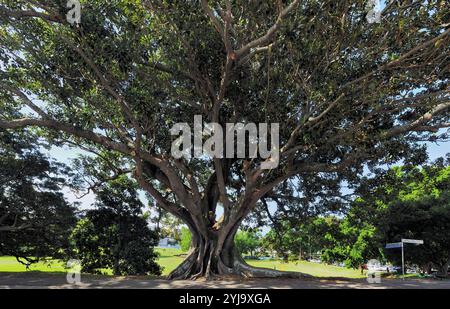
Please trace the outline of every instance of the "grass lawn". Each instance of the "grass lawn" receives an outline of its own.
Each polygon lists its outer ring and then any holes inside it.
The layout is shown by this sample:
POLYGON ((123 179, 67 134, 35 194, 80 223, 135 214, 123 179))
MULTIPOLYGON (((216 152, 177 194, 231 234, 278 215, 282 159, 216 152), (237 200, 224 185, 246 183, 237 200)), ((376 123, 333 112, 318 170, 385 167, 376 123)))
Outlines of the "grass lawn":
MULTIPOLYGON (((49 272, 52 273, 65 273, 66 271, 63 266, 63 264, 59 261, 55 260, 53 261, 45 262, 41 262, 33 264, 29 267, 29 271, 49 272)), ((14 257, 6 256, 0 256, 0 272, 23 272, 27 271, 26 266, 18 262, 14 257)))
POLYGON ((282 271, 295 271, 304 273, 309 274, 316 277, 333 277, 356 278, 365 278, 366 276, 361 274, 359 270, 351 269, 335 266, 305 261, 301 261, 285 263, 278 260, 248 260, 247 263, 253 266, 274 269, 282 271))
MULTIPOLYGON (((286 263, 276 260, 268 260, 264 261, 254 260, 249 260, 248 263, 254 266, 280 270, 283 271, 296 271, 306 273, 318 277, 334 277, 357 278, 364 278, 365 276, 360 274, 359 270, 348 269, 335 266, 307 262, 307 261, 292 262, 286 263)), ((178 265, 183 261, 185 255, 178 249, 166 248, 158 248, 156 249, 160 256, 158 260, 159 264, 163 267, 163 275, 167 275, 178 265)), ((46 272, 53 273, 65 273, 66 271, 62 262, 58 261, 52 261, 49 263, 41 262, 30 266, 30 271, 46 272)), ((15 258, 6 256, 0 257, 0 272, 25 272, 27 267, 17 262, 15 258)), ((111 274, 111 270, 105 270, 104 274, 111 274)))
MULTIPOLYGON (((156 250, 160 255, 158 262, 163 268, 163 275, 167 275, 180 264, 184 260, 183 256, 177 256, 183 253, 176 249, 157 248, 156 250)), ((30 266, 28 271, 42 272, 53 273, 66 273, 67 271, 64 267, 64 263, 57 260, 46 262, 41 262, 34 264, 30 266)), ((14 257, 8 256, 0 256, 0 272, 26 272, 26 266, 18 262, 14 257)), ((111 270, 106 269, 102 272, 107 275, 111 275, 112 274, 111 270)))
POLYGON ((157 248, 157 252, 160 254, 159 259, 158 261, 159 265, 163 267, 163 275, 167 275, 179 265, 184 260, 184 256, 181 250, 177 249, 169 248, 157 248))

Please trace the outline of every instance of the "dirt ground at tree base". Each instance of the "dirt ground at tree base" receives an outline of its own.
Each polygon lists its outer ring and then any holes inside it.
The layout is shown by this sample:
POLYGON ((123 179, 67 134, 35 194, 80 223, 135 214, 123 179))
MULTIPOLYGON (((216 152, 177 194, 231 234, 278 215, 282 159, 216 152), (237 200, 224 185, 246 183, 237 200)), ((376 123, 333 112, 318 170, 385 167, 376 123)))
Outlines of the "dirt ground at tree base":
POLYGON ((302 279, 227 279, 207 281, 203 280, 181 280, 171 281, 163 279, 151 279, 143 277, 129 277, 81 276, 81 282, 77 284, 68 284, 65 275, 59 274, 29 273, 0 273, 0 289, 70 289, 74 288, 89 289, 100 289, 104 288, 111 289, 117 288, 144 289, 195 289, 214 288, 233 289, 237 288, 248 289, 352 289, 387 289, 391 288, 410 289, 425 289, 429 288, 450 289, 450 280, 414 279, 382 279, 380 283, 370 283, 363 279, 318 278, 302 279))

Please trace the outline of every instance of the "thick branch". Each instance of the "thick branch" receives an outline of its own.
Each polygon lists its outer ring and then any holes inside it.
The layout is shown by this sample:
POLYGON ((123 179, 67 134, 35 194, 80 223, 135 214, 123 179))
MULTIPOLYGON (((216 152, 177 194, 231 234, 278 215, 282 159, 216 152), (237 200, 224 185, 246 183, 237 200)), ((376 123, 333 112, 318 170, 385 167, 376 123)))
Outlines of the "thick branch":
POLYGON ((6 84, 2 84, 3 87, 12 93, 17 96, 28 106, 35 112, 40 116, 45 119, 46 118, 48 118, 48 115, 39 107, 35 104, 22 92, 21 91, 6 84))
POLYGON ((279 29, 284 19, 298 4, 300 0, 294 0, 291 4, 281 11, 274 25, 269 29, 265 35, 261 37, 250 42, 235 52, 238 58, 248 53, 252 48, 258 47, 269 44, 272 39, 279 29))
POLYGON ((50 14, 41 12, 37 12, 33 10, 18 11, 14 11, 6 9, 2 7, 0 7, 0 13, 5 15, 11 17, 18 19, 27 18, 40 18, 46 20, 50 22, 59 23, 63 23, 64 19, 57 15, 50 14))
MULTIPOLYGON (((416 120, 408 124, 400 126, 397 126, 389 130, 385 135, 386 137, 390 137, 402 134, 407 132, 416 130, 420 131, 424 131, 424 127, 422 125, 431 120, 434 116, 439 114, 445 111, 450 108, 450 101, 448 102, 442 103, 436 106, 431 110, 416 120)), ((441 127, 439 124, 435 126, 428 126, 428 129, 432 128, 436 129, 441 127)), ((442 127, 446 127, 448 124, 444 124, 442 127)))
POLYGON ((447 29, 446 31, 435 37, 413 48, 409 51, 402 55, 398 58, 392 61, 378 67, 373 71, 366 74, 358 78, 348 82, 341 87, 341 90, 351 85, 358 83, 371 76, 379 72, 390 68, 398 64, 412 55, 418 51, 429 46, 433 45, 434 43, 450 34, 450 29, 447 29))
POLYGON ((222 36, 224 35, 224 28, 220 21, 219 20, 209 6, 208 2, 207 0, 203 0, 201 1, 202 7, 203 9, 213 24, 217 32, 222 36))
POLYGON ((29 228, 33 226, 30 224, 23 224, 19 226, 0 226, 0 232, 18 232, 29 228))
POLYGON ((7 121, 5 120, 0 120, 0 128, 9 129, 15 129, 24 128, 32 126, 36 126, 43 127, 55 130, 64 132, 74 136, 82 138, 101 145, 109 149, 114 150, 127 155, 131 154, 131 150, 126 144, 118 143, 109 138, 95 133, 91 131, 86 130, 79 128, 50 119, 44 119, 24 118, 7 121))

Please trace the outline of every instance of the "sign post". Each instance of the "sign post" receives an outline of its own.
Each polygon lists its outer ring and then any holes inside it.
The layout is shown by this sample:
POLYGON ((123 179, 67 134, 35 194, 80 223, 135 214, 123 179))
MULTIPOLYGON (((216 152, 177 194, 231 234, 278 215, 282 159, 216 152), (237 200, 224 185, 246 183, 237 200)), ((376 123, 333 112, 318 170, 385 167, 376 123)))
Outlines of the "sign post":
POLYGON ((402 247, 402 242, 398 242, 396 243, 388 243, 385 248, 387 249, 400 248, 402 247))
POLYGON ((401 245, 402 244, 401 248, 402 258, 402 279, 404 279, 405 273, 404 257, 404 243, 402 239, 401 245))
POLYGON ((416 245, 421 245, 425 242, 422 240, 406 239, 401 239, 402 243, 408 243, 416 245))
POLYGON ((401 248, 402 266, 402 276, 404 280, 405 272, 405 267, 404 248, 404 244, 408 243, 418 246, 416 245, 421 245, 425 242, 423 240, 407 239, 401 239, 401 242, 394 243, 390 243, 386 244, 385 249, 401 248))

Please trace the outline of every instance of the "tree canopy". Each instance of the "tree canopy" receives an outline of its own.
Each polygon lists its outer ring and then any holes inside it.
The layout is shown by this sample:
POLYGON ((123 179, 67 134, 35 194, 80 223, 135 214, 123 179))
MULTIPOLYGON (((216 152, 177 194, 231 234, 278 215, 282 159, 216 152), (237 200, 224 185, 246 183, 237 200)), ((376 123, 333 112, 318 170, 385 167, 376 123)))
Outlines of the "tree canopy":
MULTIPOLYGON (((242 221, 264 200, 295 199, 298 206, 336 193, 342 180, 352 181, 363 171, 363 167, 395 162, 401 159, 417 163, 424 157, 420 141, 445 139, 440 129, 449 127, 448 61, 449 51, 448 7, 444 1, 388 2, 381 15, 381 23, 367 23, 366 1, 238 1, 95 0, 83 1, 81 23, 75 27, 65 20, 65 1, 1 0, 0 5, 0 108, 0 129, 39 128, 38 132, 55 143, 69 143, 104 156, 112 166, 110 174, 131 172, 142 189, 149 193, 160 207, 183 221, 192 232, 194 251, 170 277, 177 278, 231 274, 251 276, 276 276, 280 273, 250 268, 237 254, 232 241, 242 221), (202 115, 205 121, 219 123, 280 123, 280 165, 272 170, 261 170, 262 158, 209 158, 174 159, 170 153, 172 138, 170 128, 176 123, 192 124, 195 115, 202 115), (216 219, 217 206, 223 207, 223 218, 216 219)), ((288 212, 301 212, 293 207, 288 212)))
POLYGON ((54 162, 39 151, 39 144, 36 137, 21 132, 11 133, 0 129, 0 254, 15 256, 20 262, 27 263, 36 262, 47 257, 60 258, 69 245, 67 241, 71 226, 75 225, 75 207, 66 201, 62 192, 62 187, 66 185, 67 169, 64 165, 54 162))

